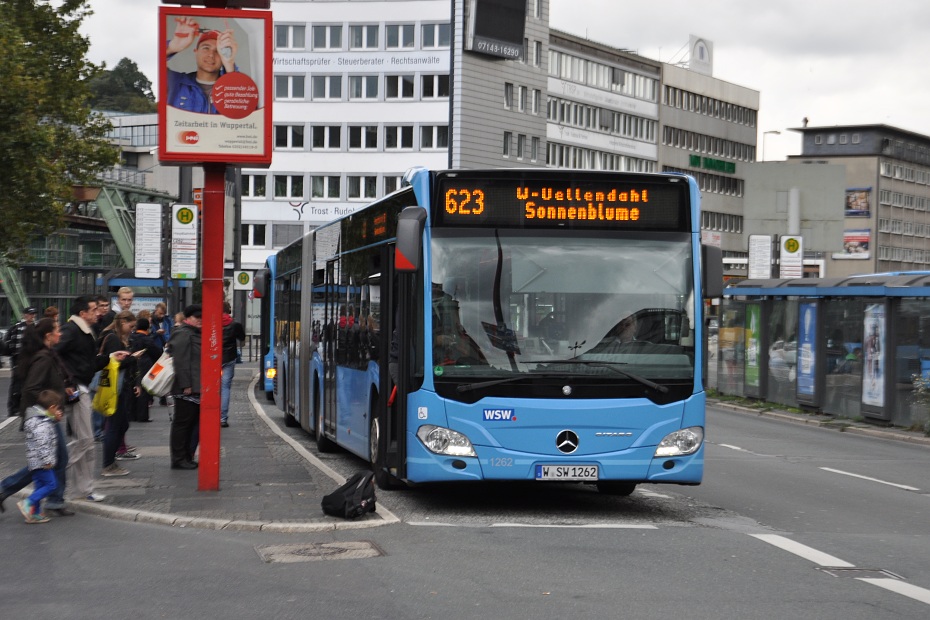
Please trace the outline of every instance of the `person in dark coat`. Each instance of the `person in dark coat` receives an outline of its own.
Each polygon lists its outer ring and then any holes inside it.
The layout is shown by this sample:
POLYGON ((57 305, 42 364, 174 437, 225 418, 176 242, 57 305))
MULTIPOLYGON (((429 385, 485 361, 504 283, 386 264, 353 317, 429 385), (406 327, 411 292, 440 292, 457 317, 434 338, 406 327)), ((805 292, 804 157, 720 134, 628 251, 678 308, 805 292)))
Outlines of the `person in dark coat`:
POLYGON ((223 328, 222 353, 221 409, 221 427, 229 427, 228 414, 232 383, 235 373, 235 368, 237 361, 239 344, 244 340, 246 335, 242 324, 234 320, 231 315, 231 307, 228 302, 224 302, 222 321, 223 328))
MULTIPOLYGON (((105 495, 94 491, 95 450, 94 435, 92 424, 92 406, 88 388, 97 372, 108 364, 109 357, 101 352, 96 342, 92 327, 97 321, 97 301, 91 297, 81 296, 73 301, 70 320, 61 328, 61 339, 53 348, 57 352, 79 393, 79 397, 65 406, 65 413, 73 432, 73 438, 69 446, 69 487, 76 498, 92 501, 103 501, 105 495)), ((113 355, 120 362, 128 355, 128 351, 120 351, 113 355)))
MULTIPOLYGON (((22 375, 21 415, 38 403, 39 395, 48 389, 59 395, 62 403, 67 398, 73 399, 76 393, 69 374, 53 349, 60 339, 60 328, 54 320, 46 318, 27 328, 23 336, 21 354, 22 364, 16 368, 22 375)), ((57 443, 56 462, 54 469, 56 487, 46 499, 46 512, 55 516, 71 516, 75 513, 67 508, 64 499, 68 461, 68 450, 62 424, 56 424, 57 443)), ((0 481, 0 512, 4 510, 3 501, 32 482, 32 471, 26 467, 0 481)))
POLYGON ((130 352, 136 354, 137 360, 135 374, 133 378, 133 384, 136 393, 135 408, 130 414, 130 420, 137 422, 150 422, 149 409, 153 401, 152 396, 145 392, 141 386, 142 380, 161 355, 163 349, 155 343, 155 339, 150 333, 150 324, 147 318, 138 318, 136 322, 136 330, 130 336, 130 352))
POLYGON ((197 470, 198 464, 193 460, 192 441, 195 431, 199 425, 201 389, 201 379, 202 307, 198 304, 187 306, 184 311, 184 321, 177 329, 173 330, 167 349, 172 358, 175 374, 171 392, 174 397, 174 414, 172 419, 170 435, 170 456, 172 469, 197 470))

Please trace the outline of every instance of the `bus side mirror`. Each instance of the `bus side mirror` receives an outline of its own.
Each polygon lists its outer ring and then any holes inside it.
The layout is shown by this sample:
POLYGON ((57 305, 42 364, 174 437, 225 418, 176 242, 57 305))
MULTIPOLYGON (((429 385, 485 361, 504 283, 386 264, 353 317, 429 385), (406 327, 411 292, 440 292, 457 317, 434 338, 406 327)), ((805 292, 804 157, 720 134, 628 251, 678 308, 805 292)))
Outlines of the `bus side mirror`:
POLYGON ((426 218, 426 210, 420 207, 407 207, 400 214, 398 218, 397 233, 395 251, 395 271, 403 273, 411 273, 416 272, 420 269, 422 252, 422 241, 426 218))
POLYGON ((702 289, 704 298, 718 298, 723 296, 723 268, 722 251, 720 247, 703 245, 701 246, 702 254, 701 266, 702 280, 702 289))

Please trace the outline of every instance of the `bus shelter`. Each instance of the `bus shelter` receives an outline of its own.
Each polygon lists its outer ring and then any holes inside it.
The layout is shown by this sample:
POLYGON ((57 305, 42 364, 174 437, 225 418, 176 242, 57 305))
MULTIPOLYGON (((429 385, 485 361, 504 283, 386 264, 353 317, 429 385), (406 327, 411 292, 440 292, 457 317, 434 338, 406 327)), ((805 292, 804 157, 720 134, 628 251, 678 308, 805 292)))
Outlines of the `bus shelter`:
POLYGON ((715 352, 717 389, 721 393, 758 399, 788 406, 807 408, 840 417, 854 418, 906 427, 928 424, 930 410, 921 397, 921 382, 930 379, 930 271, 831 278, 744 280, 726 287, 721 305, 715 352))

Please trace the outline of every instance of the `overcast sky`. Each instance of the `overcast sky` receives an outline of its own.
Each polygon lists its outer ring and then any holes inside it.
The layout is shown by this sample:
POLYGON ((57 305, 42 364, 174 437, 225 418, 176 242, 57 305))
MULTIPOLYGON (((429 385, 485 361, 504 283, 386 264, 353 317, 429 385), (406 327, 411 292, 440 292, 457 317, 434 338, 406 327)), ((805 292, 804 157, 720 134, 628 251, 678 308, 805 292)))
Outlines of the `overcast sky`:
MULTIPOLYGON (((783 130, 800 126, 805 115, 813 126, 859 123, 891 125, 930 136, 930 69, 930 3, 925 0, 888 0, 879 3, 860 0, 767 0, 762 2, 711 0, 670 0, 637 3, 618 0, 550 0, 551 27, 665 62, 686 61, 689 35, 695 34, 714 43, 714 77, 760 91, 759 148, 761 156, 763 131, 783 131, 766 137, 766 158, 772 160, 800 152, 800 135, 783 130)), ((124 56, 133 60, 154 84, 157 77, 157 0, 90 0, 95 14, 87 19, 83 30, 91 39, 90 60, 113 67, 124 56)))

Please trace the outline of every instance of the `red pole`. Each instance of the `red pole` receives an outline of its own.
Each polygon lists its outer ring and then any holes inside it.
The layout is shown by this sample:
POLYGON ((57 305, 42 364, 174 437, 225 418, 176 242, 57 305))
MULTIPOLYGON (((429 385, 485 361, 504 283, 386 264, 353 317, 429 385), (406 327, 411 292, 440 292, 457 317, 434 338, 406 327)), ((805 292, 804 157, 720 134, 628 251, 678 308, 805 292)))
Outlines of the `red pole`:
POLYGON ((198 491, 219 491, 220 421, 222 354, 222 325, 221 321, 223 294, 225 183, 225 163, 204 164, 205 180, 202 221, 202 332, 201 377, 199 480, 198 491))

